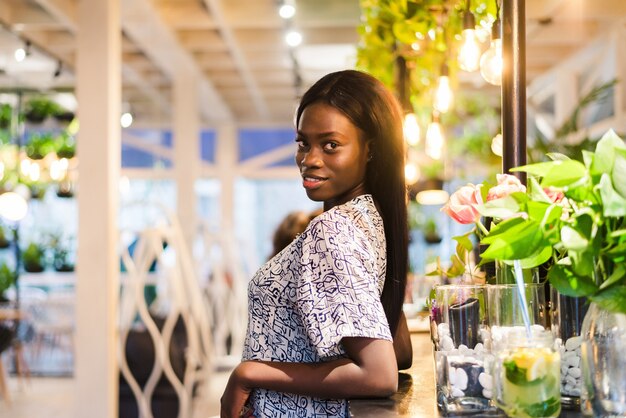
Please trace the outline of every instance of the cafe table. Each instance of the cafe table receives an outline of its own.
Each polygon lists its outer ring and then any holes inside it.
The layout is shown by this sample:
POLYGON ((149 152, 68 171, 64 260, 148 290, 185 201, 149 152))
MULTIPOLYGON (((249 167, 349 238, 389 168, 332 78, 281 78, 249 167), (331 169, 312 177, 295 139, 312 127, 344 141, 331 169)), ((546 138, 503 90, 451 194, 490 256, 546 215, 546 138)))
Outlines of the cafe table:
MULTIPOLYGON (((398 391, 389 398, 361 399, 349 400, 350 416, 356 418, 377 418, 396 417, 429 418, 442 416, 437 409, 434 370, 434 359, 431 339, 428 332, 411 333, 413 352, 413 362, 411 368, 399 373, 398 391)), ((567 411, 562 411, 560 418, 582 418, 583 414, 579 412, 567 411)), ((504 416, 506 415, 482 415, 476 414, 467 417, 504 416)))

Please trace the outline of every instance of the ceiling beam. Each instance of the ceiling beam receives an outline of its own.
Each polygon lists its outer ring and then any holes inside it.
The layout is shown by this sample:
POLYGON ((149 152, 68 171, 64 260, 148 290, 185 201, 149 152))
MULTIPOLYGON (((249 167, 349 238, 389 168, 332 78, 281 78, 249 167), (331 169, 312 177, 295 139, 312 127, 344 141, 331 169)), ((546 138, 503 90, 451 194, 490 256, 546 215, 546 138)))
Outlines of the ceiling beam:
MULTIPOLYGON (((36 4, 44 10, 56 21, 61 23, 65 29, 76 37, 78 24, 77 18, 78 12, 76 3, 70 0, 34 0, 36 4)), ((122 74, 134 85, 163 110, 169 113, 171 109, 170 103, 159 91, 149 84, 145 82, 144 78, 132 67, 122 62, 122 74)), ((75 66, 73 61, 70 63, 66 63, 72 68, 75 66)), ((52 41, 50 45, 56 45, 52 41)))
POLYGON ((225 121, 232 120, 232 114, 222 98, 217 92, 212 84, 202 73, 195 62, 192 55, 183 49, 170 29, 161 18, 150 0, 124 0, 121 4, 122 27, 126 35, 137 44, 140 48, 172 81, 177 72, 183 69, 197 73, 199 82, 199 107, 204 118, 209 121, 225 121))
POLYGON ((227 47, 230 51, 239 72, 245 84, 249 91, 257 113, 261 118, 268 118, 269 116, 264 100, 254 78, 251 70, 247 63, 245 58, 231 28, 228 24, 223 15, 221 2, 217 0, 204 0, 204 3, 213 17, 219 33, 221 34, 227 47))

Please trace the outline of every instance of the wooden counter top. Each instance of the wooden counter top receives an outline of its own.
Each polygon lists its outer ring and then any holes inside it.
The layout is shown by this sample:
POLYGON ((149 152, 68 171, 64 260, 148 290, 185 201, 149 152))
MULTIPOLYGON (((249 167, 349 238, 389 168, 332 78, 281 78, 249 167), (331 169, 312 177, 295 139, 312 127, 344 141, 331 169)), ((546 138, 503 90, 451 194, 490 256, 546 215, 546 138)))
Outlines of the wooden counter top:
MULTIPOLYGON (((429 333, 413 333, 411 337, 413 346, 413 365, 409 370, 399 373, 399 391, 390 398, 364 399, 350 400, 350 413, 352 418, 374 418, 397 417, 428 418, 441 416, 437 408, 434 371, 434 360, 431 341, 429 333)), ((562 411, 560 418, 583 418, 582 414, 578 412, 562 411)), ((471 417, 479 417, 478 414, 471 417)))
POLYGON ((408 370, 399 373, 399 389, 397 393, 389 398, 350 400, 350 416, 357 418, 409 417, 419 418, 424 417, 432 418, 438 415, 436 400, 434 369, 434 360, 431 341, 429 333, 413 333, 411 336, 413 348, 413 360, 412 367, 408 370))

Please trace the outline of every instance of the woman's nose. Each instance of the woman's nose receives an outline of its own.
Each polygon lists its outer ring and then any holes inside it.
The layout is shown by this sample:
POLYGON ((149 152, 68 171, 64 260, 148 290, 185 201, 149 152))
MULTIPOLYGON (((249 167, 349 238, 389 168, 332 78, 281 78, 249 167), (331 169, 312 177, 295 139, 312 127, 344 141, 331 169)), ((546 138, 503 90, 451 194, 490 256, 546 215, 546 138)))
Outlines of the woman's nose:
POLYGON ((301 158, 300 165, 304 167, 319 167, 321 164, 321 159, 319 154, 316 150, 312 148, 308 152, 302 153, 299 157, 301 158))

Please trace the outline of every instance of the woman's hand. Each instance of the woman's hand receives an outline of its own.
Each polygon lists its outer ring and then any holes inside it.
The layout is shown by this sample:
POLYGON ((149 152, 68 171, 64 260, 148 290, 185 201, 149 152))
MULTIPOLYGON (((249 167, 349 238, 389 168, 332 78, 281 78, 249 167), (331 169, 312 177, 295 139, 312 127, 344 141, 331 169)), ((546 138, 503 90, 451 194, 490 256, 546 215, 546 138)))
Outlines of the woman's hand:
POLYGON ((221 399, 221 418, 238 418, 242 416, 247 417, 252 417, 252 411, 243 411, 244 407, 249 396, 252 388, 248 387, 245 383, 244 375, 246 363, 242 362, 235 368, 231 374, 221 399))

